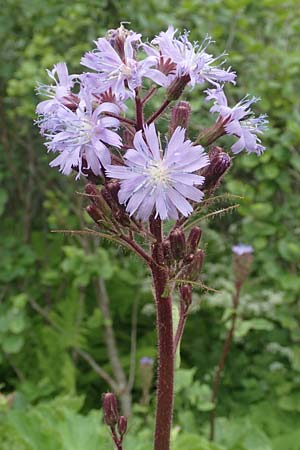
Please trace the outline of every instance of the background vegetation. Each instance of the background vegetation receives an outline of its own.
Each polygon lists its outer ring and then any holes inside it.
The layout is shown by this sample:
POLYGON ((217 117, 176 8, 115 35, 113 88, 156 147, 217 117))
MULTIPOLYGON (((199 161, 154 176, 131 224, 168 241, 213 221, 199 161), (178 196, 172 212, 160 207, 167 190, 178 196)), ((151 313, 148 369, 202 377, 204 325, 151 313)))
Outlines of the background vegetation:
MULTIPOLYGON (((106 343, 107 321, 102 309, 103 287, 107 290, 121 363, 126 374, 136 366, 132 395, 134 412, 126 442, 126 449, 151 449, 153 387, 149 405, 141 405, 142 385, 138 361, 142 356, 155 357, 154 319, 149 278, 138 262, 122 251, 83 237, 76 238, 49 232, 55 229, 77 229, 86 225, 90 219, 82 212, 83 199, 73 191, 82 191, 83 183, 60 175, 48 167, 49 158, 33 123, 36 98, 34 91, 37 80, 46 80, 45 70, 62 59, 69 64, 72 72, 80 71, 78 63, 83 52, 92 48, 92 41, 123 21, 131 21, 131 27, 150 38, 170 23, 181 29, 190 29, 192 38, 201 41, 207 32, 216 40, 215 51, 227 50, 230 54, 229 61, 238 74, 238 87, 231 90, 236 100, 248 92, 261 97, 260 109, 269 114, 270 129, 265 140, 268 149, 262 157, 244 155, 237 157, 222 189, 243 197, 236 213, 202 224, 207 255, 203 282, 221 292, 199 292, 182 343, 181 367, 177 373, 177 394, 173 436, 173 450, 300 450, 300 276, 300 210, 299 206, 300 136, 300 5, 299 0, 181 0, 176 6, 169 0, 130 1, 98 0, 2 0, 0 24, 0 103, 1 125, 0 156, 0 218, 1 241, 0 276, 0 450, 91 450, 111 448, 108 434, 101 423, 100 394, 108 390, 108 385, 99 374, 99 367, 112 375, 106 343), (238 328, 222 381, 219 401, 216 440, 213 445, 207 442, 211 382, 228 324, 233 286, 231 263, 231 245, 239 240, 255 247, 255 258, 252 273, 242 293, 238 328), (134 332, 136 328, 138 350, 134 354, 134 332)), ((192 100, 194 129, 204 126, 207 108, 197 93, 192 100)))

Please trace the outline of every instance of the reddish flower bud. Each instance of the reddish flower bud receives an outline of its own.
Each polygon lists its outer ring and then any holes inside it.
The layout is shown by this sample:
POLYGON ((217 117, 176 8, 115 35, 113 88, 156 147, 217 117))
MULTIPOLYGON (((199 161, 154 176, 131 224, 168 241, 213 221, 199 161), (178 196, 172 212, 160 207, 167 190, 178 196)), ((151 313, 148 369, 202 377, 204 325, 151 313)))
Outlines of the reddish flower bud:
POLYGON ((181 228, 177 228, 171 232, 170 235, 170 244, 173 257, 177 260, 179 260, 183 258, 186 252, 186 248, 185 237, 183 230, 181 228))
POLYGON ((231 164, 231 159, 229 155, 220 147, 213 147, 209 153, 210 163, 201 173, 205 178, 204 183, 202 187, 203 190, 213 189, 217 187, 225 173, 230 168, 231 164))
POLYGON ((94 221, 95 221, 98 225, 100 220, 103 220, 103 216, 101 212, 97 206, 93 203, 94 204, 89 205, 86 207, 86 211, 94 221))
POLYGON ((113 200, 119 205, 118 193, 120 189, 120 184, 118 181, 114 180, 107 183, 106 187, 110 193, 113 200))
POLYGON ((172 258, 171 244, 169 239, 165 239, 167 240, 163 241, 163 246, 164 260, 167 265, 170 265, 172 262, 173 256, 172 258))
POLYGON ((177 103, 177 104, 172 110, 171 115, 171 119, 169 129, 169 134, 170 136, 174 133, 175 129, 179 126, 186 129, 188 128, 189 121, 191 113, 191 108, 189 103, 185 101, 181 101, 177 103))
POLYGON ((186 307, 189 307, 191 305, 192 301, 192 289, 191 285, 187 284, 186 284, 180 287, 180 294, 181 298, 184 303, 186 307))
POLYGON ((90 183, 85 186, 85 191, 90 197, 91 202, 97 207, 104 217, 105 216, 110 216, 111 214, 110 208, 109 208, 102 195, 102 191, 99 190, 95 184, 90 183))
POLYGON ((132 31, 128 30, 121 24, 122 25, 118 28, 109 30, 106 34, 106 38, 111 45, 114 49, 119 55, 122 60, 126 59, 125 58, 125 52, 124 47, 125 39, 132 34, 132 31))
POLYGON ((186 274, 189 280, 195 281, 198 279, 204 260, 204 251, 200 249, 198 250, 197 250, 191 263, 187 266, 186 270, 186 274))
POLYGON ((102 395, 102 400, 104 415, 104 420, 105 424, 111 427, 113 427, 118 423, 119 417, 118 406, 116 396, 112 393, 106 393, 102 395))
POLYGON ((127 429, 127 418, 124 416, 120 416, 120 417, 118 421, 118 430, 120 435, 122 436, 126 433, 127 429))
POLYGON ((192 253, 196 251, 198 247, 201 238, 202 232, 202 230, 198 227, 193 227, 191 230, 187 240, 187 251, 188 253, 192 253))
POLYGON ((178 78, 174 79, 174 80, 170 85, 167 90, 167 99, 170 101, 178 99, 181 95, 184 89, 189 82, 190 81, 190 77, 187 73, 178 78))

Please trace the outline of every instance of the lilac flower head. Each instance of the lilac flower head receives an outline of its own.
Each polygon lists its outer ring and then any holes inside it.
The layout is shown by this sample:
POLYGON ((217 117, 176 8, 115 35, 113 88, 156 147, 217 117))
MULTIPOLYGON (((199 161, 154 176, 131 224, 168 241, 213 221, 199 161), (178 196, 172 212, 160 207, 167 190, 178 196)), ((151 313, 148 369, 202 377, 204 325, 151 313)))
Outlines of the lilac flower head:
POLYGON ((107 166, 111 161, 110 153, 107 147, 109 145, 120 148, 121 144, 121 140, 117 133, 109 129, 118 127, 119 121, 114 118, 104 116, 104 112, 118 112, 119 108, 115 105, 107 103, 103 103, 94 110, 92 109, 92 105, 82 100, 75 112, 61 105, 54 114, 46 115, 38 121, 42 134, 49 140, 46 144, 48 151, 59 152, 59 154, 50 164, 51 167, 59 166, 62 173, 66 175, 70 174, 72 167, 78 167, 78 178, 82 173, 82 168, 91 169, 95 175, 100 175, 102 166, 107 166))
POLYGON ((263 133, 267 128, 267 124, 268 122, 265 114, 255 117, 250 107, 259 100, 259 98, 246 96, 232 108, 228 106, 228 102, 222 87, 220 86, 214 89, 208 89, 205 91, 207 94, 206 101, 214 100, 214 104, 209 111, 219 113, 218 121, 222 120, 226 134, 237 136, 238 140, 231 148, 234 153, 238 153, 245 149, 249 153, 255 153, 259 155, 265 150, 265 147, 261 145, 261 140, 257 135, 263 133))
POLYGON ((173 26, 169 26, 166 32, 161 32, 151 43, 159 47, 157 50, 145 45, 145 49, 148 54, 157 56, 157 59, 163 58, 171 61, 175 64, 176 72, 173 76, 168 77, 170 83, 176 77, 180 77, 188 74, 190 79, 190 84, 193 88, 197 84, 201 84, 207 81, 215 85, 217 82, 230 82, 235 83, 235 72, 230 72, 230 68, 226 70, 221 68, 223 62, 217 66, 215 63, 219 58, 215 58, 206 52, 207 47, 213 42, 209 36, 205 38, 201 45, 189 41, 188 31, 176 38, 175 35, 177 30, 174 30, 173 26))
POLYGON ((53 80, 55 84, 48 85, 40 84, 38 86, 37 91, 42 95, 49 97, 49 100, 46 100, 39 103, 37 107, 37 114, 45 114, 50 112, 53 107, 59 103, 74 103, 76 106, 76 95, 72 94, 71 90, 74 84, 74 80, 76 77, 76 75, 69 75, 66 63, 61 62, 61 63, 56 64, 52 70, 47 70, 49 77, 53 80))
POLYGON ((141 86, 143 77, 149 78, 160 85, 164 85, 166 80, 165 76, 157 70, 152 68, 156 63, 155 58, 148 57, 141 61, 136 61, 134 46, 140 43, 140 39, 141 35, 136 33, 131 33, 124 39, 124 56, 122 60, 120 56, 109 41, 105 38, 101 38, 95 41, 97 49, 92 52, 87 52, 81 61, 81 64, 98 72, 98 80, 103 92, 112 89, 113 93, 118 96, 126 96, 128 89, 132 96, 136 88, 141 86))
POLYGON ((153 358, 148 357, 144 357, 139 360, 141 361, 139 361, 141 366, 148 365, 153 365, 154 363, 154 362, 153 358))
POLYGON ((252 246, 251 245, 239 244, 238 245, 234 245, 232 248, 233 253, 239 256, 246 254, 252 254, 253 252, 254 251, 252 246))
POLYGON ((194 210, 187 199, 197 202, 201 201, 204 194, 195 185, 202 186, 204 177, 192 173, 210 164, 209 159, 201 145, 194 146, 190 140, 185 140, 185 129, 177 127, 163 152, 154 124, 144 127, 144 140, 142 130, 136 133, 134 139, 134 148, 129 149, 124 156, 125 166, 109 165, 106 171, 108 177, 122 180, 119 195, 120 204, 126 204, 126 210, 132 215, 136 213, 138 219, 146 221, 154 209, 156 217, 160 217, 162 220, 178 218, 178 211, 184 216, 188 216, 194 210))

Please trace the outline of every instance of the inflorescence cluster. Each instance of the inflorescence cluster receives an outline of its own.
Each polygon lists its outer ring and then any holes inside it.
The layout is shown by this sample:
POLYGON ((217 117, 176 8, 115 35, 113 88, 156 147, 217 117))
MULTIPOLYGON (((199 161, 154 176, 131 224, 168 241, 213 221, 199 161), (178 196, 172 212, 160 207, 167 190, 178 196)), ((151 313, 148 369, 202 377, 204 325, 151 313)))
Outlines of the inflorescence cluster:
POLYGON ((214 187, 231 162, 229 155, 219 147, 213 147, 208 155, 204 149, 225 133, 238 138, 231 148, 233 154, 244 150, 249 153, 261 154, 264 150, 259 137, 266 127, 267 122, 265 114, 256 118, 250 107, 259 99, 247 96, 231 108, 223 90, 225 82, 235 84, 237 75, 230 68, 224 69, 224 53, 218 58, 207 52, 212 38, 206 37, 201 45, 190 42, 188 31, 179 36, 172 26, 157 36, 149 43, 143 43, 140 35, 121 26, 117 29, 108 31, 107 35, 95 41, 96 48, 82 57, 81 64, 90 71, 71 76, 65 63, 58 63, 48 73, 52 81, 52 85, 40 85, 37 90, 48 97, 37 105, 38 123, 41 133, 45 138, 48 151, 58 154, 49 166, 58 168, 66 176, 75 170, 78 178, 84 176, 91 180, 102 179, 102 184, 107 184, 109 179, 118 180, 116 200, 130 216, 142 221, 148 220, 152 213, 162 220, 186 217, 192 213, 194 204, 202 201, 205 191, 214 187), (191 110, 188 102, 180 101, 172 108, 168 131, 162 136, 156 123, 172 102, 178 100, 185 88, 192 90, 198 85, 204 87, 205 100, 213 103, 209 112, 218 114, 215 124, 201 131, 196 139, 188 139, 188 127, 191 110), (162 105, 151 115, 145 117, 144 108, 156 93, 164 89, 165 95, 162 105))

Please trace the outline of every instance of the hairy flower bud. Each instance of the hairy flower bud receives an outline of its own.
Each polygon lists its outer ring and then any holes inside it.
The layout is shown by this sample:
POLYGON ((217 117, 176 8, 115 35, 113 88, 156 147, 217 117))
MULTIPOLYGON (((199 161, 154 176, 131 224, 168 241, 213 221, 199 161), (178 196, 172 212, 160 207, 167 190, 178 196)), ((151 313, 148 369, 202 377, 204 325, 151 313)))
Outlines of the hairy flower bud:
POLYGON ((114 180, 107 183, 106 187, 108 190, 113 200, 119 205, 118 193, 120 189, 120 184, 118 181, 114 180))
POLYGON ((97 206, 93 203, 94 204, 89 205, 86 207, 86 211, 94 221, 95 221, 98 225, 100 220, 103 220, 103 216, 101 212, 97 206))
POLYGON ((162 244, 163 246, 164 260, 167 265, 169 265, 172 263, 173 257, 171 249, 171 244, 169 239, 165 239, 162 244))
POLYGON ((119 417, 118 406, 116 396, 112 393, 106 393, 102 395, 102 400, 104 415, 104 420, 105 424, 111 427, 113 427, 118 423, 119 417))
POLYGON ((148 357, 144 357, 140 359, 140 374, 142 382, 142 391, 143 393, 141 401, 142 404, 146 405, 148 404, 150 399, 149 397, 149 393, 152 385, 153 377, 153 372, 154 360, 148 357))
POLYGON ((177 260, 179 260, 183 258, 186 252, 186 247, 185 236, 183 231, 181 228, 177 228, 171 232, 170 235, 170 242, 171 250, 173 257, 177 260))
POLYGON ((126 433, 127 429, 127 418, 124 416, 120 416, 120 417, 118 421, 118 430, 120 435, 122 436, 126 433))
POLYGON ((185 306, 188 307, 191 305, 192 301, 192 287, 190 284, 186 284, 182 286, 180 286, 180 296, 185 306))
POLYGON ((108 206, 102 195, 102 191, 99 190, 95 184, 90 183, 85 186, 85 190, 86 194, 88 194, 90 198, 92 203, 96 206, 103 216, 110 216, 111 214, 110 208, 108 206))
POLYGON ((192 281, 196 281, 198 279, 204 260, 204 251, 200 249, 198 250, 197 250, 190 264, 187 266, 186 271, 186 275, 188 279, 192 281))
POLYGON ((202 234, 202 230, 198 227, 193 227, 191 230, 187 240, 187 251, 188 253, 192 253, 196 251, 198 247, 202 234))
POLYGON ((191 108, 189 102, 183 101, 179 101, 172 110, 171 115, 171 119, 169 129, 169 134, 170 136, 174 133, 175 129, 179 126, 186 129, 188 128, 189 121, 191 113, 191 108))
POLYGON ((179 98, 183 92, 184 89, 189 82, 190 81, 190 77, 187 73, 186 75, 182 75, 181 77, 175 79, 170 85, 167 90, 167 98, 170 102, 179 98))
POLYGON ((220 182, 222 178, 231 165, 231 159, 229 155, 220 147, 213 147, 208 155, 210 159, 210 164, 200 173, 206 178, 202 187, 203 190, 207 190, 216 188, 220 182))

